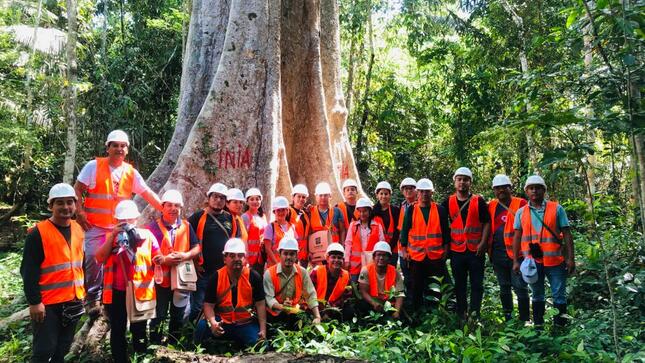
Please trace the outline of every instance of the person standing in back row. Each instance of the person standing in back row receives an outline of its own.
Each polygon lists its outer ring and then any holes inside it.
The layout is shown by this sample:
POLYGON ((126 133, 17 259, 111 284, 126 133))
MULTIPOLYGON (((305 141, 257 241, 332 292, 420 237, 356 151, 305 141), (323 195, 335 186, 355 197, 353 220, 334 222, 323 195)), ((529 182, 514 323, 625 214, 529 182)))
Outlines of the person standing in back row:
POLYGON ((84 262, 86 298, 86 308, 91 317, 99 316, 102 293, 103 266, 97 263, 95 258, 97 251, 104 242, 107 234, 114 229, 116 221, 113 215, 119 201, 131 199, 133 194, 138 194, 157 210, 162 211, 161 203, 158 196, 147 186, 143 178, 135 168, 125 161, 130 146, 128 136, 123 130, 115 130, 110 132, 105 143, 107 150, 107 157, 99 157, 87 163, 80 172, 74 187, 77 198, 76 219, 86 232, 84 243, 85 258, 84 262))
POLYGON ((482 196, 471 194, 471 189, 473 177, 471 170, 465 167, 459 167, 454 174, 453 179, 456 192, 443 202, 442 206, 448 210, 451 226, 450 256, 452 273, 455 280, 455 286, 457 305, 457 313, 460 319, 466 319, 468 313, 478 318, 484 291, 483 287, 485 256, 490 228, 490 217, 487 204, 482 196), (470 280, 470 306, 468 306, 467 292, 468 280, 470 280))

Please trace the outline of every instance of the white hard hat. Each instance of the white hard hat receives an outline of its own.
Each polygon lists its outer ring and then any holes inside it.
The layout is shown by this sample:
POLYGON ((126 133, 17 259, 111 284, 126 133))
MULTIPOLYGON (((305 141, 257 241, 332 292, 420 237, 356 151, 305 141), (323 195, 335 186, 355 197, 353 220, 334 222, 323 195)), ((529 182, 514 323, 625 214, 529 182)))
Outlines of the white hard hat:
POLYGON ((245 244, 243 240, 239 238, 230 238, 226 243, 224 247, 223 254, 230 253, 238 254, 241 253, 246 253, 246 248, 245 244))
POLYGON ((401 190, 406 186, 411 186, 416 188, 416 183, 417 183, 413 178, 407 177, 403 179, 400 184, 400 190, 401 190))
POLYGON ((392 254, 391 248, 389 244, 390 243, 388 243, 384 241, 378 241, 374 246, 373 253, 377 252, 378 251, 387 252, 388 254, 392 254))
POLYGON ((350 187, 354 187, 358 188, 358 186, 357 182, 353 179, 346 179, 342 184, 342 190, 344 191, 345 188, 350 187))
POLYGON ((274 211, 278 209, 282 209, 289 208, 289 203, 286 197, 280 196, 277 196, 273 202, 273 205, 272 210, 274 211))
POLYGON ((217 193, 226 196, 227 194, 228 189, 224 184, 220 183, 216 183, 212 185, 211 186, 206 194, 209 196, 213 193, 217 193))
POLYGON ((473 179, 473 175, 471 170, 469 168, 465 167, 459 167, 455 172, 453 176, 453 180, 455 180, 457 176, 468 176, 471 180, 473 179))
POLYGON ((292 195, 298 194, 302 194, 306 196, 306 197, 310 197, 309 196, 308 188, 303 184, 298 184, 294 186, 292 191, 292 195))
POLYGON ((377 193, 379 189, 386 189, 392 192, 392 188, 389 182, 385 181, 382 181, 378 183, 375 189, 375 193, 377 193))
POLYGON ((48 196, 47 203, 51 203, 52 199, 59 198, 72 197, 76 200, 77 199, 76 194, 74 188, 70 185, 66 183, 58 183, 51 187, 50 191, 48 196))
POLYGON ((528 177, 525 183, 524 189, 531 185, 542 185, 545 189, 545 191, 547 187, 546 184, 544 180, 541 176, 537 175, 533 175, 528 177))
POLYGON ((183 198, 181 194, 178 190, 171 189, 166 191, 165 191, 161 199, 161 203, 167 202, 177 204, 181 204, 179 205, 183 206, 183 198))
POLYGON ((228 201, 233 200, 241 201, 244 202, 245 200, 244 195, 240 189, 234 188, 230 188, 232 189, 228 189, 226 194, 227 198, 228 201))
POLYGON ((317 184, 315 190, 315 195, 331 194, 331 190, 330 185, 326 182, 321 182, 317 184))
POLYGON ((332 252, 338 252, 342 254, 345 252, 343 247, 340 243, 336 243, 336 242, 328 245, 326 252, 328 254, 330 254, 332 252))
POLYGON ((128 136, 124 131, 120 130, 112 130, 108 135, 105 144, 107 147, 110 142, 125 142, 129 147, 129 140, 128 136))
POLYGON ((262 194, 258 188, 251 188, 246 191, 245 198, 247 199, 252 196, 259 196, 261 200, 262 198, 262 194))
POLYGON ((362 197, 364 198, 361 198, 357 201, 356 208, 363 208, 365 207, 369 208, 373 208, 373 204, 371 200, 368 198, 362 197))
POLYGON ((299 250, 298 246, 298 242, 293 238, 289 237, 283 237, 279 244, 278 250, 292 250, 297 251, 299 250))
POLYGON ((118 203, 115 209, 114 217, 119 220, 123 220, 139 218, 140 214, 137 207, 135 202, 131 200, 123 200, 118 203))
POLYGON ((493 178, 492 183, 492 188, 494 188, 498 186, 502 186, 507 185, 511 186, 512 184, 508 176, 507 176, 503 174, 498 174, 493 178))
POLYGON ((424 190, 433 191, 434 191, 434 186, 432 181, 426 178, 421 178, 423 179, 419 179, 416 183, 416 189, 420 191, 424 190))

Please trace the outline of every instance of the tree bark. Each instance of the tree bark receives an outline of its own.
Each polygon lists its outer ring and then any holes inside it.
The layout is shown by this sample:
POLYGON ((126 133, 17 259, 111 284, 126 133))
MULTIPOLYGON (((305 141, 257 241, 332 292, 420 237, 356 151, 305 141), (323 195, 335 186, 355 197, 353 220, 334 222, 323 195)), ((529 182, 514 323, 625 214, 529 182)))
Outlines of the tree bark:
POLYGON ((149 181, 152 187, 161 191, 176 187, 183 193, 186 210, 190 212, 198 209, 205 199, 204 191, 215 181, 243 189, 254 186, 263 191, 265 205, 269 205, 275 195, 290 195, 292 183, 305 183, 312 191, 318 182, 327 181, 332 187, 332 201, 340 201, 340 182, 347 177, 358 178, 346 128, 346 110, 341 87, 338 18, 338 8, 335 0, 237 0, 231 1, 195 0, 182 78, 180 112, 173 140, 162 162, 149 181), (210 33, 196 31, 215 22, 203 20, 217 13, 219 37, 215 44, 210 33), (202 93, 192 86, 207 74, 212 74, 212 80, 200 84, 202 93), (202 62, 211 62, 210 73, 200 69, 202 62), (162 176, 165 172, 170 173, 166 181, 162 176), (190 124, 191 116, 195 118, 194 125, 190 124))
POLYGON ((66 51, 67 64, 66 75, 67 84, 65 88, 65 114, 67 122, 67 141, 63 173, 63 182, 71 184, 73 183, 74 172, 76 156, 77 136, 77 124, 76 113, 77 95, 76 91, 77 75, 77 57, 76 53, 77 33, 77 5, 76 0, 66 0, 68 24, 66 51))

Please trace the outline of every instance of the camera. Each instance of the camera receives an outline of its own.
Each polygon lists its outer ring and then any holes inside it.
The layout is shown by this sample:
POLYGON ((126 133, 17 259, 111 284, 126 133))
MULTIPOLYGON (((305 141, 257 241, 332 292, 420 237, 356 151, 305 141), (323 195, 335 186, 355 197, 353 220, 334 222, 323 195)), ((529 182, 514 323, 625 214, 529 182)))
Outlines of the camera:
POLYGON ((138 231, 135 225, 131 224, 124 223, 117 226, 121 228, 121 230, 117 236, 117 245, 120 247, 124 247, 133 250, 136 248, 136 243, 143 240, 138 231))

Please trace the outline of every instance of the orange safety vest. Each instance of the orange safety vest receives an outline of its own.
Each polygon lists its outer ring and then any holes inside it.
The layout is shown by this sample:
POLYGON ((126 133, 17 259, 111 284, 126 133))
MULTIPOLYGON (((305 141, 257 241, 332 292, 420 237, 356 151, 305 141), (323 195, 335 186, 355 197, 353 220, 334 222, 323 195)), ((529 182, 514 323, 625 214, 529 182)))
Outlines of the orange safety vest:
MULTIPOLYGON (((391 205, 388 209, 389 215, 389 225, 386 229, 386 227, 383 220, 380 216, 376 217, 375 218, 375 222, 376 221, 383 227, 384 233, 384 237, 386 242, 390 243, 394 235, 395 228, 393 218, 392 210, 391 205)), ((396 246, 391 246, 392 248, 392 253, 398 253, 398 242, 396 246)))
POLYGON ((384 283, 384 292, 379 294, 378 287, 378 283, 376 267, 375 263, 370 263, 367 267, 369 286, 370 284, 370 296, 377 298, 383 301, 388 300, 389 292, 394 288, 396 279, 396 270, 393 266, 388 264, 384 283))
MULTIPOLYGON (((512 197, 511 202, 507 210, 501 213, 506 213, 506 222, 504 226, 503 239, 508 257, 512 260, 514 256, 513 253, 514 223, 515 215, 523 199, 515 197, 512 197)), ((489 213, 491 217, 491 231, 489 241, 489 254, 492 254, 492 242, 493 236, 498 227, 495 223, 495 214, 499 201, 497 199, 490 201, 489 208, 489 213)))
POLYGON ((121 200, 130 199, 133 193, 134 169, 130 164, 123 162, 123 172, 119 184, 118 193, 114 191, 114 186, 112 181, 108 158, 96 158, 96 177, 95 186, 91 189, 89 189, 85 198, 84 207, 88 222, 94 225, 105 228, 109 228, 116 224, 116 220, 113 216, 116 206, 121 200))
POLYGON ((470 199, 466 223, 463 223, 459 206, 457 200, 456 194, 449 196, 449 213, 452 220, 451 225, 451 250, 455 252, 465 252, 466 248, 472 252, 477 252, 477 247, 481 240, 482 230, 482 225, 479 219, 479 195, 473 195, 470 199))
POLYGON ((359 219, 360 218, 360 214, 356 208, 355 207, 353 215, 351 219, 351 221, 348 217, 348 210, 346 202, 342 202, 338 204, 337 205, 337 206, 340 210, 342 214, 344 219, 345 229, 348 229, 351 222, 359 219))
POLYGON ((328 279, 328 270, 326 266, 320 265, 315 268, 316 278, 316 291, 319 302, 323 302, 325 301, 331 306, 336 306, 340 305, 340 299, 343 295, 349 282, 349 272, 341 268, 341 273, 330 295, 326 298, 328 279))
POLYGON ((308 239, 310 224, 310 219, 305 210, 300 216, 294 207, 290 207, 290 221, 295 227, 296 237, 298 244, 299 249, 298 254, 298 260, 308 260, 308 239))
POLYGON ((438 208, 435 202, 431 202, 430 210, 427 223, 425 222, 421 208, 418 203, 413 206, 412 222, 411 227, 408 233, 408 247, 410 258, 416 261, 423 261, 426 256, 431 260, 441 259, 444 252, 443 240, 438 208))
MULTIPOLYGON (((202 215, 199 220, 196 231, 195 232, 201 246, 203 246, 202 241, 203 243, 204 231, 208 215, 208 212, 204 209, 202 215)), ((237 229, 237 224, 236 219, 231 214, 232 218, 232 228, 231 233, 229 237, 232 238, 236 235, 237 229)), ((203 256, 201 253, 198 257, 198 265, 203 265, 203 256)), ((243 222, 241 226, 244 226, 243 222)))
MULTIPOLYGON (((156 220, 160 230, 162 232, 163 238, 161 242, 160 249, 162 255, 166 256, 173 252, 188 252, 190 249, 190 226, 188 222, 182 219, 180 227, 176 230, 175 234, 174 245, 171 239, 171 237, 161 218, 156 220)), ((163 287, 170 287, 170 276, 171 266, 161 265, 163 272, 163 281, 160 285, 163 287)))
MULTIPOLYGON (((247 249, 246 258, 249 265, 260 264, 264 262, 262 258, 261 251, 263 229, 256 223, 253 215, 249 211, 245 212, 249 220, 248 234, 247 249)), ((264 216, 260 218, 263 218, 266 223, 266 219, 264 216)))
MULTIPOLYGON (((360 233, 361 223, 360 221, 353 221, 350 225, 349 233, 352 233, 352 245, 350 255, 350 273, 354 275, 359 274, 362 267, 362 260, 361 258, 363 251, 360 233)), ((379 228, 380 224, 372 219, 370 226, 370 234, 369 234, 365 252, 373 251, 374 246, 379 240, 379 228)))
MULTIPOLYGON (((276 299, 281 305, 285 300, 284 292, 281 288, 281 284, 280 279, 277 272, 277 268, 280 264, 276 264, 268 269, 272 282, 274 289, 276 299)), ((295 275, 292 279, 295 284, 295 292, 291 299, 293 305, 299 304, 302 298, 303 282, 303 277, 301 273, 300 269, 298 265, 294 265, 295 275)), ((272 316, 276 316, 280 313, 273 310, 267 306, 267 310, 272 316)))
POLYGON ((83 249, 84 231, 75 221, 71 221, 71 239, 69 244, 53 223, 48 219, 38 223, 36 227, 41 237, 44 254, 44 259, 40 266, 40 275, 39 282, 42 304, 48 305, 70 301, 76 299, 81 300, 85 298, 83 263, 84 254, 83 249))
MULTIPOLYGON (((284 232, 278 223, 279 222, 273 221, 268 228, 273 228, 273 239, 270 246, 275 256, 279 257, 278 247, 280 242, 284 237, 288 233, 295 237, 295 233, 294 226, 288 221, 286 221, 289 226, 288 231, 284 232)), ((269 267, 274 265, 270 261, 266 261, 269 267)))
MULTIPOLYGON (((152 267, 152 238, 154 238, 148 230, 144 230, 147 232, 145 241, 136 249, 134 265, 134 271, 132 279, 134 290, 134 294, 137 300, 142 301, 148 301, 156 298, 156 292, 154 286, 154 270, 152 267)), ((117 255, 114 254, 109 256, 104 268, 103 304, 112 304, 112 291, 115 269, 120 268, 117 264, 122 262, 116 260, 117 255)))
MULTIPOLYGON (((521 248, 523 255, 526 257, 530 255, 529 243, 539 243, 543 253, 543 258, 535 258, 537 263, 543 263, 545 267, 558 266, 564 262, 564 258, 562 252, 562 233, 556 238, 547 228, 542 227, 540 232, 535 231, 532 222, 532 214, 528 205, 523 207, 521 223, 522 227, 521 248)), ((543 219, 544 223, 553 231, 557 233, 557 208, 558 204, 555 202, 547 201, 543 219)))
POLYGON ((334 208, 329 208, 326 223, 323 225, 317 206, 312 206, 310 209, 310 232, 316 232, 321 231, 326 229, 331 232, 332 240, 334 242, 339 242, 339 233, 337 227, 333 224, 334 216, 334 208))
MULTIPOLYGON (((403 203, 401 203, 397 228, 400 232, 402 230, 403 222, 405 214, 408 208, 415 205, 417 203, 415 202, 414 202, 406 207, 405 208, 403 203)), ((401 250, 403 248, 400 243, 400 239, 397 244, 397 250, 401 250)))
POLYGON ((219 315, 224 323, 231 324, 241 320, 245 320, 251 318, 251 313, 254 305, 252 288, 250 282, 250 269, 247 267, 243 267, 241 275, 237 282, 237 296, 236 307, 232 303, 232 290, 230 286, 230 281, 227 267, 225 266, 218 270, 218 279, 215 314, 219 315))

